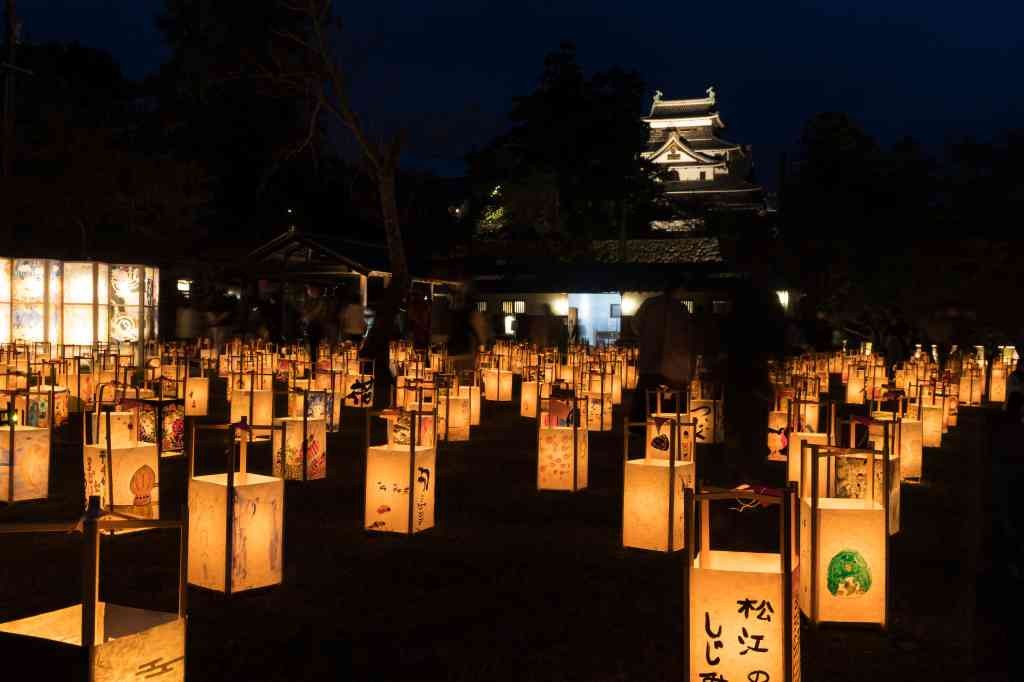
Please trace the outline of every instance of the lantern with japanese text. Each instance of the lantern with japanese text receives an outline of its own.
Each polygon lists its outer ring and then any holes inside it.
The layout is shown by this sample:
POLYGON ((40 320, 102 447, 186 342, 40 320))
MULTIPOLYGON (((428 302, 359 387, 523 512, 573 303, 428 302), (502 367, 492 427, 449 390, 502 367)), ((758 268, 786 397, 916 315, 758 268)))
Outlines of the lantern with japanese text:
POLYGON ((587 414, 587 398, 576 398, 573 394, 541 399, 538 434, 537 490, 559 490, 575 492, 586 488, 588 484, 589 462, 589 446, 588 429, 582 424, 581 414, 587 414))
POLYGON ((747 491, 695 494, 685 490, 688 531, 685 543, 688 554, 685 596, 688 630, 684 659, 687 665, 686 682, 732 681, 789 682, 800 679, 800 619, 795 597, 800 585, 800 559, 795 553, 795 493, 791 487, 778 496, 747 491), (779 552, 743 552, 712 548, 711 502, 726 501, 746 510, 775 505, 779 507, 779 552), (699 516, 699 537, 694 537, 695 516, 699 516))
POLYGON ((20 424, 16 412, 10 410, 4 415, 6 423, 0 424, 0 502, 11 503, 23 501, 44 499, 48 497, 51 440, 49 429, 20 424))
POLYGON ((185 416, 206 416, 208 413, 209 397, 209 379, 201 376, 195 377, 189 376, 185 378, 184 387, 184 412, 185 416))
POLYGON ((800 607, 812 622, 875 623, 885 628, 888 618, 889 572, 890 496, 883 493, 889 486, 889 467, 884 466, 888 454, 883 450, 880 462, 874 450, 805 445, 802 451, 804 478, 801 488, 800 539, 801 565, 804 569, 799 592, 800 607), (876 468, 881 470, 882 485, 873 485, 876 468), (824 486, 819 482, 819 472, 826 471, 824 486))
POLYGON ((368 407, 374 404, 374 378, 375 366, 373 360, 367 360, 357 359, 349 365, 340 391, 346 407, 368 407))
POLYGON ((283 538, 284 480, 247 471, 247 450, 250 434, 243 432, 248 426, 208 425, 193 425, 191 454, 189 464, 188 509, 188 583, 227 594, 280 584, 283 578, 283 538), (204 438, 199 434, 220 436, 217 445, 225 450, 228 462, 226 473, 195 475, 196 454, 201 445, 215 449, 211 438, 204 438), (238 454, 238 471, 234 470, 236 449, 238 454))
POLYGON ((694 486, 695 459, 692 422, 684 422, 681 415, 660 416, 652 415, 646 421, 645 458, 629 459, 629 421, 624 424, 623 546, 665 552, 677 551, 683 547, 684 529, 684 499, 683 490, 694 486), (657 455, 650 456, 652 446, 657 455), (658 433, 652 439, 651 432, 658 433))
MULTIPOLYGON (((388 416, 368 411, 366 429, 366 473, 364 527, 371 531, 411 534, 432 528, 435 522, 436 450, 432 439, 421 444, 417 436, 421 428, 420 422, 422 415, 418 412, 407 413, 410 421, 407 442, 402 444, 391 441, 385 444, 372 445, 373 418, 388 416)), ((386 427, 391 432, 391 419, 386 427)))
POLYGON ((322 417, 312 418, 308 416, 294 416, 274 419, 274 425, 281 427, 274 430, 272 439, 273 465, 273 476, 287 480, 310 480, 326 478, 326 420, 322 417))
POLYGON ((25 651, 33 654, 31 663, 34 675, 40 679, 103 682, 156 678, 170 682, 183 682, 185 678, 186 625, 184 576, 187 570, 187 552, 180 550, 177 611, 162 611, 130 607, 99 600, 100 533, 157 529, 176 529, 181 536, 182 521, 105 520, 96 518, 96 509, 90 509, 80 526, 65 524, 12 524, 0 526, 0 533, 47 532, 63 535, 73 531, 84 533, 83 558, 82 600, 70 606, 6 622, 0 623, 0 636, 6 645, 16 646, 24 641, 25 651))

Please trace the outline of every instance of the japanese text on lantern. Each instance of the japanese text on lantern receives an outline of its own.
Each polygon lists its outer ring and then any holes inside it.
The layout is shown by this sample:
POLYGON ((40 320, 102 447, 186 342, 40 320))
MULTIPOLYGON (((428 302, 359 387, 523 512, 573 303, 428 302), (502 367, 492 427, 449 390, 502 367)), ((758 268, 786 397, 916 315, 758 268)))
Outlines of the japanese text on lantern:
POLYGON ((716 622, 711 612, 703 611, 703 625, 705 642, 701 666, 696 670, 699 682, 730 682, 735 679, 736 671, 742 671, 740 681, 757 682, 768 682, 772 679, 767 669, 772 669, 771 660, 776 644, 771 641, 774 630, 770 625, 775 617, 775 610, 770 600, 748 597, 736 599, 739 622, 732 631, 722 622, 716 622))

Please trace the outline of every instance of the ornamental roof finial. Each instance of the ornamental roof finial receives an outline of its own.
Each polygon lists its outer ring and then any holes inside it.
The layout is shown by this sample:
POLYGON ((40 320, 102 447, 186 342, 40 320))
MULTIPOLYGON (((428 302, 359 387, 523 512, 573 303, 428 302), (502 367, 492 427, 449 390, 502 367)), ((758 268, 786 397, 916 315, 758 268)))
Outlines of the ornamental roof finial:
POLYGON ((713 85, 707 88, 706 93, 708 98, 714 103, 716 96, 715 90, 713 85))
POLYGON ((653 101, 654 105, 660 102, 663 96, 663 92, 660 90, 656 90, 654 94, 653 101))

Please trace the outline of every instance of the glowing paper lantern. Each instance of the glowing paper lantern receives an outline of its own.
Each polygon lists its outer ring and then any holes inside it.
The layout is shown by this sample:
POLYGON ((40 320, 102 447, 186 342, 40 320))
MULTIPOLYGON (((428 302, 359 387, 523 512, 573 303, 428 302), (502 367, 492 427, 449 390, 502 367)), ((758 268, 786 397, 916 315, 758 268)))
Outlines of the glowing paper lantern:
POLYGON ((991 369, 991 374, 989 382, 989 402, 1003 402, 1006 400, 1007 382, 1007 365, 1000 360, 992 362, 991 369))
POLYGON ((587 400, 574 400, 570 398, 552 398, 542 401, 538 430, 537 490, 566 490, 575 492, 587 487, 589 467, 588 458, 589 430, 581 427, 579 416, 580 410, 586 411, 587 400))
MULTIPOLYGON (((405 444, 367 445, 367 457, 364 525, 367 530, 410 534, 432 528, 435 522, 436 450, 431 440, 422 445, 413 437, 405 444)), ((413 424, 409 431, 415 432, 419 430, 419 415, 413 412, 410 416, 413 424)))
POLYGON ((228 473, 190 476, 188 492, 188 583, 204 588, 229 594, 246 590, 280 584, 283 577, 282 563, 284 484, 283 479, 246 472, 247 435, 237 440, 227 426, 201 426, 194 431, 190 472, 194 472, 197 433, 203 430, 227 431, 240 451, 238 472, 234 471, 234 457, 230 457, 228 473))
POLYGON ((786 461, 787 457, 783 452, 788 452, 789 432, 788 424, 789 420, 789 414, 785 411, 775 410, 768 413, 768 423, 767 446, 769 451, 768 459, 772 461, 786 461))
POLYGON ((512 400, 513 382, 513 376, 512 372, 498 368, 482 369, 482 375, 485 388, 485 398, 490 401, 503 402, 509 402, 512 400))
MULTIPOLYGON (((688 500, 696 500, 700 506, 700 536, 699 553, 692 537, 685 539, 688 553, 687 576, 687 682, 732 681, 790 681, 800 679, 800 619, 795 597, 801 582, 800 561, 794 554, 794 525, 793 492, 789 489, 781 498, 736 491, 720 494, 687 495, 688 500), (722 497, 739 504, 780 505, 781 545, 777 553, 738 552, 712 548, 709 503, 722 497)), ((694 503, 687 504, 687 515, 693 519, 694 503)))
POLYGON ((310 480, 326 478, 326 422, 324 418, 287 417, 275 419, 274 424, 282 428, 273 432, 272 440, 273 462, 273 476, 288 480, 310 480))
POLYGON ((690 407, 689 414, 691 418, 696 420, 695 439, 697 445, 722 442, 722 429, 724 425, 721 414, 721 401, 708 399, 695 399, 690 401, 690 407))
POLYGON ((538 398, 546 398, 550 397, 551 391, 551 385, 546 382, 541 382, 533 380, 525 380, 521 382, 521 416, 529 418, 536 418, 537 414, 537 406, 538 398))
POLYGON ((137 401, 123 401, 123 405, 134 410, 136 417, 138 438, 139 442, 156 443, 160 457, 184 455, 184 421, 185 413, 184 406, 180 400, 160 398, 145 398, 137 401))
POLYGON ((184 412, 185 416, 205 416, 208 414, 209 392, 209 379, 205 377, 189 377, 185 379, 184 390, 184 412))
POLYGON ((800 548, 804 579, 800 586, 800 607, 813 622, 875 623, 884 627, 887 622, 889 539, 889 495, 877 495, 879 486, 883 491, 888 481, 889 467, 880 466, 883 481, 881 486, 869 484, 875 477, 876 453, 871 450, 809 446, 803 449, 805 485, 801 491, 800 548), (818 483, 817 475, 823 468, 835 477, 824 490, 818 483), (845 470, 861 470, 854 479, 841 479, 845 470), (846 459, 856 460, 851 467, 843 464, 846 459), (864 473, 860 463, 867 465, 864 473))
POLYGON ((588 431, 610 431, 613 427, 613 407, 611 393, 587 393, 586 408, 587 419, 586 426, 588 431))
POLYGON ((646 452, 651 453, 652 435, 656 443, 653 449, 655 456, 648 455, 642 459, 629 459, 628 437, 625 441, 623 515, 623 546, 671 553, 682 548, 685 530, 684 521, 684 489, 694 487, 693 439, 686 433, 692 433, 693 426, 672 415, 666 418, 653 415, 647 419, 647 435, 646 452))
POLYGON ((9 424, 0 428, 0 501, 10 503, 29 500, 46 499, 48 495, 50 452, 50 430, 46 428, 9 424))
MULTIPOLYGON (((14 646, 23 638, 32 638, 32 645, 25 641, 26 649, 41 657, 33 662, 33 667, 41 678, 103 682, 156 678, 170 682, 183 682, 185 678, 185 643, 184 580, 179 584, 177 613, 129 607, 99 600, 99 533, 115 530, 143 530, 153 528, 182 528, 181 522, 102 520, 87 517, 82 525, 85 537, 82 563, 84 567, 82 601, 71 606, 11 621, 0 623, 0 636, 14 646)), ((65 524, 34 524, 33 530, 66 534, 69 526, 65 524)), ((0 532, 22 532, 16 524, 0 527, 0 532)), ((178 570, 185 572, 185 552, 181 552, 182 560, 178 570)))
POLYGON ((941 447, 942 435, 943 411, 944 413, 943 405, 941 404, 925 404, 919 405, 920 420, 922 423, 922 438, 923 446, 928 447, 941 447))
POLYGON ((270 425, 273 421, 273 392, 269 390, 249 390, 245 391, 235 391, 232 395, 231 399, 230 422, 239 423, 244 417, 250 425, 270 425))
POLYGON ((439 432, 446 441, 468 441, 470 437, 470 407, 469 398, 450 395, 451 389, 443 389, 446 393, 439 398, 438 405, 439 432))
POLYGON ((846 397, 845 402, 848 404, 864 404, 865 400, 866 384, 866 366, 859 364, 850 367, 848 379, 846 383, 846 397))
POLYGON ((470 422, 472 426, 480 425, 480 387, 476 385, 467 386, 466 384, 459 387, 459 395, 464 398, 468 398, 470 402, 470 422))
POLYGON ((984 372, 978 365, 970 364, 965 366, 959 382, 959 394, 960 400, 964 405, 974 406, 981 405, 984 388, 984 372))
POLYGON ((83 446, 83 465, 85 481, 85 502, 91 497, 99 497, 102 510, 120 515, 154 519, 159 518, 159 456, 156 444, 135 443, 130 445, 112 446, 109 451, 102 440, 99 444, 83 446))

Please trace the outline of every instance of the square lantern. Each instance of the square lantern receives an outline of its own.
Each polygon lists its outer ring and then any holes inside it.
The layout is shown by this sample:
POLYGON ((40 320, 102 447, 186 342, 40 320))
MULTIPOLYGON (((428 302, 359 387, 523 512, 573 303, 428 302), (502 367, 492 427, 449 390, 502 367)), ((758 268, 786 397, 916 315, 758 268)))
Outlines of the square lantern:
POLYGON ((310 480, 326 478, 326 421, 323 417, 313 418, 292 416, 273 420, 275 425, 282 428, 274 430, 272 439, 273 465, 273 476, 288 480, 310 480))
MULTIPOLYGON (((411 534, 432 528, 435 522, 436 450, 432 438, 422 443, 414 436, 401 443, 390 441, 384 445, 370 445, 370 412, 367 416, 367 453, 364 522, 365 529, 373 531, 411 534)), ((414 412, 407 414, 411 424, 407 429, 406 434, 416 434, 421 428, 421 414, 414 412)), ((388 419, 388 429, 390 437, 392 420, 388 419)))
POLYGON ((184 412, 185 416, 204 416, 208 415, 209 405, 209 379, 205 377, 186 377, 184 384, 184 412))
POLYGON ((723 431, 724 423, 722 417, 722 404, 720 400, 708 399, 692 399, 690 403, 689 416, 696 420, 695 435, 695 441, 698 445, 703 444, 721 443, 724 439, 723 431))
POLYGON ((873 450, 813 446, 803 447, 804 484, 801 488, 800 539, 801 565, 805 568, 799 594, 801 609, 813 623, 828 622, 876 624, 884 628, 888 622, 890 509, 890 495, 880 494, 889 482, 889 467, 881 466, 873 450), (881 470, 882 486, 867 484, 874 478, 876 470, 881 470), (826 472, 824 487, 818 482, 821 470, 826 472))
POLYGON ((348 369, 352 370, 344 376, 340 391, 344 398, 344 406, 349 407, 371 407, 374 402, 374 376, 375 370, 373 361, 359 360, 348 369))
POLYGON ((85 483, 85 499, 87 504, 90 497, 98 497, 102 511, 122 516, 152 519, 159 518, 159 457, 157 445, 137 442, 133 434, 126 436, 121 433, 122 420, 115 421, 115 414, 119 417, 125 413, 104 412, 99 418, 101 437, 97 444, 83 444, 83 467, 85 483), (108 414, 110 418, 109 430, 112 436, 109 449, 106 442, 108 414))
POLYGON ((538 399, 548 398, 551 394, 551 384, 546 382, 531 379, 527 380, 525 378, 521 383, 521 390, 520 413, 522 417, 532 418, 536 418, 537 414, 537 407, 538 399))
MULTIPOLYGON (((100 532, 162 528, 182 528, 182 522, 156 521, 110 521, 87 517, 81 527, 84 535, 82 564, 84 568, 82 601, 67 607, 6 622, 0 624, 0 638, 11 644, 24 642, 26 650, 37 656, 32 663, 36 676, 42 679, 99 682, 116 682, 157 678, 166 682, 183 682, 185 678, 186 626, 184 580, 179 581, 176 612, 134 608, 99 600, 100 532)), ((32 531, 67 534, 68 524, 33 524, 32 531)), ((0 532, 24 532, 17 523, 0 527, 0 532)), ((179 573, 185 573, 186 552, 180 551, 179 573)))
POLYGON ((240 423, 243 418, 251 425, 270 425, 273 421, 273 391, 269 389, 258 390, 254 389, 247 390, 237 390, 231 395, 230 414, 230 423, 240 423))
POLYGON ((924 447, 931 447, 936 448, 941 447, 943 428, 943 420, 944 408, 942 403, 924 404, 919 403, 918 408, 919 419, 922 424, 922 442, 924 447))
POLYGON ((485 397, 488 401, 505 402, 510 402, 512 399, 513 385, 513 374, 511 371, 498 368, 486 368, 481 371, 485 389, 485 397))
POLYGON ((985 385, 984 382, 984 371, 978 366, 974 364, 969 364, 964 366, 960 379, 959 386, 959 394, 960 400, 964 405, 973 406, 981 405, 985 385))
POLYGON ((1009 365, 999 359, 992 361, 988 389, 989 393, 988 398, 990 402, 1003 402, 1006 400, 1008 367, 1009 365))
POLYGON ((849 373, 846 385, 846 395, 845 402, 848 404, 864 404, 867 387, 867 366, 862 364, 857 364, 849 366, 849 373))
POLYGON ((441 389, 438 404, 439 436, 446 441, 468 441, 470 437, 470 407, 469 398, 453 395, 454 388, 441 389))
POLYGON ((795 554, 795 494, 791 487, 779 497, 740 491, 694 495, 687 491, 686 516, 692 520, 699 504, 699 539, 691 530, 685 539, 688 556, 685 581, 687 631, 686 648, 687 682, 735 681, 792 682, 801 678, 800 655, 800 618, 795 596, 801 584, 800 558, 795 554), (775 552, 748 552, 713 549, 710 521, 710 502, 724 499, 742 508, 779 505, 779 550, 775 552))
POLYGON ((684 489, 693 489, 695 464, 692 434, 693 424, 682 420, 685 415, 659 416, 655 413, 646 420, 645 458, 630 460, 628 431, 631 424, 627 421, 624 427, 627 433, 624 437, 623 546, 665 552, 672 552, 683 548, 684 530, 684 489))
POLYGON ((789 411, 773 410, 768 413, 768 431, 767 435, 768 461, 787 461, 787 456, 789 437, 789 411))
POLYGON ((475 426, 480 424, 480 385, 460 385, 459 390, 460 397, 467 398, 470 404, 470 425, 475 426))
POLYGON ((227 594, 280 584, 283 578, 283 543, 284 481, 279 478, 247 472, 248 436, 225 424, 193 427, 188 494, 188 583, 227 594), (230 437, 227 473, 195 475, 195 454, 198 448, 197 435, 202 431, 219 432, 230 437), (234 456, 237 447, 239 471, 235 471, 234 456))
POLYGON ((11 503, 30 500, 46 499, 48 494, 50 459, 50 429, 19 424, 16 418, 12 424, 8 412, 8 423, 0 427, 0 502, 11 503))
POLYGON ((122 401, 122 406, 134 412, 137 422, 137 433, 139 442, 156 444, 161 457, 183 456, 184 452, 185 409, 182 400, 153 397, 122 401))
MULTIPOLYGON (((895 446, 899 454, 899 480, 920 481, 922 473, 922 443, 923 439, 922 422, 918 420, 901 417, 895 420, 891 411, 873 411, 870 416, 876 420, 890 422, 896 431, 895 446)), ((879 425, 872 425, 871 434, 877 450, 880 446, 879 437, 880 429, 879 425)))
POLYGON ((586 393, 586 428, 590 431, 611 431, 613 427, 613 407, 612 398, 610 393, 586 393))
POLYGON ((562 490, 575 492, 587 488, 589 467, 588 458, 589 432, 580 422, 581 411, 586 412, 588 399, 576 399, 571 397, 557 398, 553 397, 542 401, 540 417, 538 421, 538 447, 537 490, 562 490))

